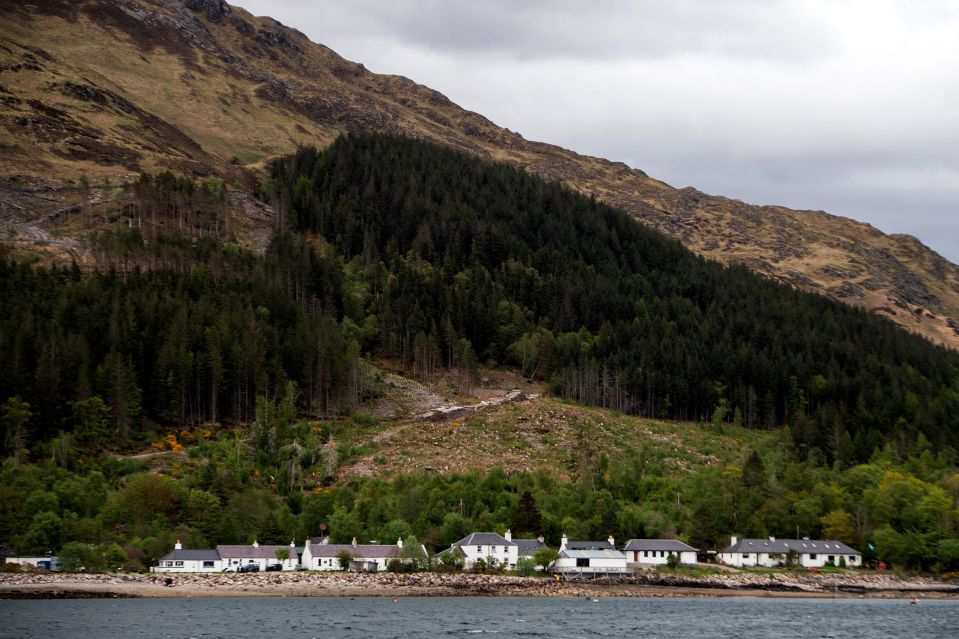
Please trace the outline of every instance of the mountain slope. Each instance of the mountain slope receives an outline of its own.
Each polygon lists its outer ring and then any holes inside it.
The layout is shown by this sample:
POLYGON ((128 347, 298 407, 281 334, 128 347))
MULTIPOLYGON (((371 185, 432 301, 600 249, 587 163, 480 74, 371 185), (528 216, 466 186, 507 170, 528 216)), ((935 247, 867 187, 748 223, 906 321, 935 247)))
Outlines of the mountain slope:
POLYGON ((873 310, 939 343, 959 348, 959 268, 909 236, 886 235, 868 225, 824 213, 754 206, 688 189, 676 189, 627 166, 527 140, 477 114, 463 110, 438 93, 402 77, 374 74, 269 18, 256 18, 219 0, 53 0, 35 5, 0 0, 0 149, 0 174, 6 203, 0 217, 51 208, 49 188, 84 175, 99 179, 159 168, 244 179, 244 167, 255 169, 267 158, 292 151, 299 143, 329 144, 340 132, 366 130, 403 133, 440 142, 482 157, 511 162, 535 174, 559 180, 599 198, 676 237, 701 254, 728 263, 740 263, 779 280, 873 310))

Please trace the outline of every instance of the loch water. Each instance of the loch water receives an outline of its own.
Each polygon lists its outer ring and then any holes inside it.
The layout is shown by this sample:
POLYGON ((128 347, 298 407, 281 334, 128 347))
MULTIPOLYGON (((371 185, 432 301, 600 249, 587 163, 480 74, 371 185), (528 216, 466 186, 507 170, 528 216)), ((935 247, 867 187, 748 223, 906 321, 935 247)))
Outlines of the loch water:
POLYGON ((688 638, 865 638, 930 639, 959 637, 959 600, 923 601, 917 605, 906 600, 741 598, 701 599, 665 598, 508 598, 486 597, 440 598, 399 598, 395 603, 388 597, 326 598, 256 598, 196 598, 0 601, 0 638, 183 639, 245 638, 304 639, 352 638, 366 639, 492 636, 498 639, 518 637, 569 638, 589 637, 688 638))

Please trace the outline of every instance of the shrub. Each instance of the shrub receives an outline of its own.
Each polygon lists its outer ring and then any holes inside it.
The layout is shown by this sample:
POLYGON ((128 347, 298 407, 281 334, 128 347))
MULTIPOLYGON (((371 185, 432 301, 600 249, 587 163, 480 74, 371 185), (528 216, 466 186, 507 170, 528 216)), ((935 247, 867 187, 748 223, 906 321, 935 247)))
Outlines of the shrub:
POLYGON ((537 564, 535 560, 529 557, 520 557, 517 562, 515 570, 516 573, 521 576, 531 576, 535 574, 537 570, 537 564))

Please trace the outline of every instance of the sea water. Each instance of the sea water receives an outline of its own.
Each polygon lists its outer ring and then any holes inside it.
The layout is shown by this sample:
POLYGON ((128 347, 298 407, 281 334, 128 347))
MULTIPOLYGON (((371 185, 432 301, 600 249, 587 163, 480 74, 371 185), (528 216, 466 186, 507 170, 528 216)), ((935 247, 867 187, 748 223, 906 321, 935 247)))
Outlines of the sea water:
POLYGON ((671 598, 442 598, 432 597, 391 599, 386 597, 328 598, 256 598, 194 598, 0 601, 0 638, 185 639, 268 637, 277 639, 348 638, 367 639, 493 636, 497 639, 515 637, 573 638, 583 637, 692 638, 864 638, 930 639, 959 637, 959 600, 911 602, 907 600, 742 598, 693 599, 671 598))

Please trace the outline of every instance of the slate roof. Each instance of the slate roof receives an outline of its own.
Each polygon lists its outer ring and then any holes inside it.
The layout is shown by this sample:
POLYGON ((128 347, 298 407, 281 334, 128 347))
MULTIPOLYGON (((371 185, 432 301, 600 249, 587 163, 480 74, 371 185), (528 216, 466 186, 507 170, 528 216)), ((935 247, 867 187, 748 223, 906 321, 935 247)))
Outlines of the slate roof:
POLYGON ((845 544, 834 540, 784 539, 755 539, 748 538, 738 540, 736 544, 730 545, 719 552, 724 553, 779 553, 786 554, 792 549, 801 554, 826 554, 861 555, 861 553, 845 544))
POLYGON ((291 550, 290 545, 260 545, 257 547, 250 545, 218 545, 217 550, 222 558, 227 559, 264 559, 277 560, 276 555, 276 550, 281 549, 291 550))
POLYGON ((395 545, 360 544, 354 546, 351 544, 310 544, 310 551, 313 557, 334 558, 341 552, 345 550, 356 558, 364 559, 383 558, 397 558, 401 556, 401 551, 399 547, 395 545))
POLYGON ((515 539, 514 542, 518 549, 518 556, 531 556, 538 550, 547 547, 546 544, 538 539, 515 539))
POLYGON ((516 546, 517 544, 496 533, 488 532, 475 532, 451 545, 453 546, 472 546, 476 545, 489 546, 516 546))
POLYGON ((568 558, 611 559, 619 559, 625 561, 626 557, 623 553, 614 549, 567 549, 560 552, 558 556, 568 558))
POLYGON ((222 558, 216 549, 180 549, 174 550, 159 559, 162 561, 218 561, 222 558))
POLYGON ((656 551, 679 552, 697 552, 697 549, 677 540, 657 539, 630 539, 623 550, 630 551, 656 551))
POLYGON ((598 541, 578 541, 568 540, 565 545, 565 548, 569 550, 597 550, 604 549, 615 550, 615 547, 608 540, 598 541))

